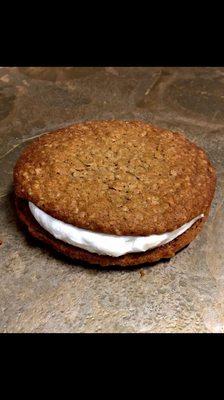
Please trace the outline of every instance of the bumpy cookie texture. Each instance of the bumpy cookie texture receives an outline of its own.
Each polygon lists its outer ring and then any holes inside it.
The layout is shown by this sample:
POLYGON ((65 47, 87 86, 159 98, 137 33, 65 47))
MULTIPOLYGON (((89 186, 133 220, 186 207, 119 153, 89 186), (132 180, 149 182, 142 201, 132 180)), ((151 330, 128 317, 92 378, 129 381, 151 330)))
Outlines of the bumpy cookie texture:
POLYGON ((17 196, 30 201, 55 218, 82 228, 94 231, 122 235, 143 235, 158 234, 174 230, 205 211, 210 205, 214 194, 216 177, 215 172, 204 151, 185 138, 182 134, 158 128, 139 121, 112 121, 94 121, 77 124, 42 136, 31 143, 22 154, 15 167, 14 174, 15 191, 17 196))
POLYGON ((79 260, 103 267, 115 266, 124 267, 129 267, 142 264, 155 262, 161 259, 170 258, 174 256, 176 252, 188 245, 199 233, 206 219, 207 219, 208 211, 206 212, 206 216, 202 219, 197 221, 193 226, 180 236, 169 243, 149 251, 139 253, 127 254, 123 256, 117 257, 98 255, 65 243, 55 238, 43 229, 35 220, 30 212, 27 202, 16 197, 16 207, 19 218, 26 226, 32 236, 45 243, 60 253, 65 255, 74 260, 79 260))

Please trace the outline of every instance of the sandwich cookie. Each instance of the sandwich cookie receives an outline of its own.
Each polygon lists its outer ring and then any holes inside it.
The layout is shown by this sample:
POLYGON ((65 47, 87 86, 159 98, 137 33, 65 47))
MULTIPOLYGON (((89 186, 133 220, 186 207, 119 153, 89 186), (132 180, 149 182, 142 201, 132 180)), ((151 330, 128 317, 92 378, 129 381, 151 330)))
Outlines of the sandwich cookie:
POLYGON ((23 152, 16 164, 14 171, 15 200, 18 215, 33 236, 47 243, 60 252, 72 258, 103 266, 115 265, 128 266, 157 261, 162 258, 169 258, 192 241, 200 231, 208 215, 215 189, 216 174, 204 151, 179 133, 161 129, 139 121, 92 121, 78 124, 43 135, 33 141, 23 152))

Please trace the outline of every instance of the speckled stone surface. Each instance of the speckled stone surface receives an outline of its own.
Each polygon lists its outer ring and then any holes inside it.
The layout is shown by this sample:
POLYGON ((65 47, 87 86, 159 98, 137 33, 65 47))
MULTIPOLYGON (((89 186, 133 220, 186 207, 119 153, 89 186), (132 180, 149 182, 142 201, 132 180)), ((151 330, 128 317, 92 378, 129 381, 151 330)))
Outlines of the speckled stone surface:
POLYGON ((105 68, 0 68, 0 242, 0 332, 224 332, 224 141, 224 68, 134 68, 109 67, 105 68), (30 238, 17 222, 12 200, 12 172, 14 164, 21 151, 30 140, 46 131, 89 119, 112 119, 140 119, 165 128, 182 131, 186 136, 205 149, 217 170, 217 188, 209 220, 198 238, 169 261, 130 270, 101 270, 72 262, 57 254, 30 238))

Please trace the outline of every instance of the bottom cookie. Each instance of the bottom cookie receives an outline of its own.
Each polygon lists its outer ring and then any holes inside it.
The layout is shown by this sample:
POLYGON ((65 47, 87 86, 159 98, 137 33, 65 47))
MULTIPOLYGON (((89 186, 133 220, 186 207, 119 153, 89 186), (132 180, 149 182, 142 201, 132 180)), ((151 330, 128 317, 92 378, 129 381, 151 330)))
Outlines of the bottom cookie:
POLYGON ((190 243, 198 234, 201 230, 204 223, 207 218, 208 210, 205 214, 205 217, 195 222, 193 226, 177 238, 167 244, 154 249, 139 253, 127 254, 119 257, 115 257, 100 255, 86 251, 86 250, 75 247, 56 239, 40 226, 33 217, 29 209, 27 201, 19 198, 15 197, 16 210, 20 219, 27 227, 31 235, 54 248, 57 251, 75 260, 79 260, 94 264, 100 265, 101 267, 116 266, 126 267, 136 265, 155 262, 161 259, 173 257, 176 253, 190 243))

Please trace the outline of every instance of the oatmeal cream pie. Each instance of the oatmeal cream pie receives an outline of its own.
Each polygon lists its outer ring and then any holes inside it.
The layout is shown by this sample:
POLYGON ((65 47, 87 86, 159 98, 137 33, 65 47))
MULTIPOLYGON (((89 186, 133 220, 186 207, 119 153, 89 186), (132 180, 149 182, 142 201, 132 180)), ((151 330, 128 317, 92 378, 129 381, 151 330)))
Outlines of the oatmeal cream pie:
POLYGON ((162 258, 170 258, 179 250, 191 242, 200 231, 208 215, 215 189, 216 174, 204 151, 179 133, 163 129, 138 121, 111 121, 92 121, 73 125, 69 127, 45 134, 34 140, 22 153, 14 169, 14 180, 16 207, 19 217, 26 225, 31 235, 48 244, 58 251, 74 259, 104 266, 112 265, 127 266, 156 261, 162 258))

